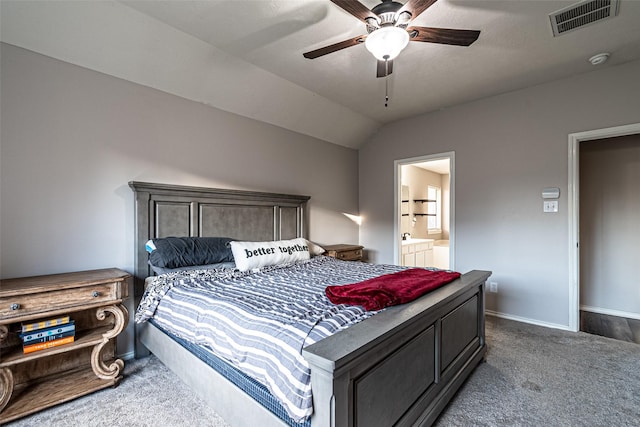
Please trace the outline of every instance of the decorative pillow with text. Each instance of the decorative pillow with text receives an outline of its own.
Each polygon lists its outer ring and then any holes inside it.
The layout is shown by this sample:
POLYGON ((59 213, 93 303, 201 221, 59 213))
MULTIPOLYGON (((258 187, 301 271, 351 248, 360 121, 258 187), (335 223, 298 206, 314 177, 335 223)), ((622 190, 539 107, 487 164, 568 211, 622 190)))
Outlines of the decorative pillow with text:
POLYGON ((302 238, 277 241, 253 242, 241 241, 231 241, 230 243, 237 270, 246 271, 272 265, 288 264, 310 259, 309 247, 306 239, 302 238))
POLYGON ((316 256, 324 254, 326 252, 324 248, 317 244, 311 241, 307 240, 306 241, 307 243, 309 248, 310 256, 316 256))

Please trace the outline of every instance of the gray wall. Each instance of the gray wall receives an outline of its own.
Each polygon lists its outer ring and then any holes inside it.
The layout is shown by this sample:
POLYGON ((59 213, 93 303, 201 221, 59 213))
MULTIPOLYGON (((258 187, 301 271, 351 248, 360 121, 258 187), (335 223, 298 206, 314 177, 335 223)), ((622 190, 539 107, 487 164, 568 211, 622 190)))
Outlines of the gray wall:
POLYGON ((60 272, 74 269, 113 266, 130 270, 133 266, 133 195, 126 182, 132 180, 310 195, 310 238, 323 243, 358 242, 358 227, 342 213, 357 214, 357 152, 292 132, 82 68, 2 43, 2 126, 1 130, 2 224, 2 278, 60 272))
POLYGON ((493 270, 500 293, 487 295, 488 309, 514 317, 562 327, 568 323, 567 137, 569 133, 640 122, 640 62, 605 68, 581 76, 494 97, 387 125, 359 153, 347 149, 10 46, 1 44, 0 209, 0 278, 115 266, 131 272, 133 268, 133 197, 126 183, 135 180, 305 194, 310 195, 310 237, 322 243, 358 242, 358 227, 342 213, 358 214, 358 187, 360 182, 359 212, 363 219, 359 237, 374 262, 393 262, 394 160, 456 150, 456 269, 462 271, 477 268, 493 270), (542 214, 541 189, 550 186, 561 187, 560 213, 542 214))
POLYGON ((0 277, 6 278, 108 267, 117 267, 132 273, 134 260, 133 243, 133 194, 126 183, 132 180, 310 195, 308 237, 321 243, 358 243, 358 226, 344 215, 358 213, 358 160, 357 151, 325 142, 63 62, 6 44, 1 44, 1 99, 0 196, 0 277))
POLYGON ((640 320, 640 280, 637 273, 637 266, 640 259, 640 134, 580 143, 580 283, 580 300, 584 310, 613 311, 635 314, 640 320))
POLYGON ((493 270, 492 280, 499 283, 499 293, 487 295, 487 309, 510 317, 565 328, 569 323, 569 236, 567 210, 568 162, 568 134, 578 132, 640 122, 640 60, 619 66, 610 66, 578 76, 450 108, 387 125, 360 150, 360 213, 364 219, 360 231, 360 243, 369 250, 369 259, 378 262, 393 262, 394 160, 455 151, 455 231, 455 269, 463 272, 472 269, 493 270), (559 213, 542 213, 541 190, 545 187, 560 187, 559 213))

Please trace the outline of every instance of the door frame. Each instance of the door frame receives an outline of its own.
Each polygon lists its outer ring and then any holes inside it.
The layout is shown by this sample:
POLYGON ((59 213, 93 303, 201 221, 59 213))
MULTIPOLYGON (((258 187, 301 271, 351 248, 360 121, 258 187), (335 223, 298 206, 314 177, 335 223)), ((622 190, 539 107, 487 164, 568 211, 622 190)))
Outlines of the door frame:
POLYGON ((450 178, 449 185, 450 189, 449 198, 449 270, 455 270, 455 151, 447 152, 395 160, 394 163, 394 221, 395 225, 394 230, 394 263, 398 265, 402 265, 401 258, 401 189, 402 184, 401 179, 401 167, 417 163, 422 163, 436 160, 449 159, 449 174, 450 178))
POLYGON ((568 193, 569 248, 569 329, 579 332, 580 292, 580 270, 579 201, 579 143, 585 141, 596 140, 636 134, 640 134, 640 123, 569 134, 568 193))

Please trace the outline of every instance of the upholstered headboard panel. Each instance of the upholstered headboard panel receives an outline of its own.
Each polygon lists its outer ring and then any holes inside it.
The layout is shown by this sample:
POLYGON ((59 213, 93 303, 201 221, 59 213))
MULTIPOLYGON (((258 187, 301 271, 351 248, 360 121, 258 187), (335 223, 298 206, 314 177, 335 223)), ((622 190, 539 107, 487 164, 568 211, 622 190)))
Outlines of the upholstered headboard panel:
POLYGON ((132 181, 129 185, 135 193, 135 279, 134 292, 136 304, 143 292, 145 278, 151 275, 145 244, 149 239, 173 236, 228 237, 239 240, 262 241, 288 239, 298 237, 306 237, 305 222, 307 196, 280 194, 148 183, 132 181))

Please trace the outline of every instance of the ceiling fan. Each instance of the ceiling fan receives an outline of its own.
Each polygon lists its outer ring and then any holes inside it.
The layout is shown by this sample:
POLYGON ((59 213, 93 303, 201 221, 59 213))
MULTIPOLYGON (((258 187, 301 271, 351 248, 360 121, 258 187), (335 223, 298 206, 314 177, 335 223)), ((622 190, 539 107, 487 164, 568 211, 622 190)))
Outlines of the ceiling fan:
POLYGON ((367 33, 341 42, 320 48, 303 54, 304 58, 313 59, 349 47, 364 43, 367 48, 377 59, 377 77, 385 77, 393 72, 393 59, 405 48, 409 41, 425 42, 464 46, 470 46, 479 36, 481 31, 412 26, 407 25, 438 0, 409 0, 404 4, 391 0, 384 0, 370 10, 357 0, 330 0, 334 3, 366 24, 367 33))

